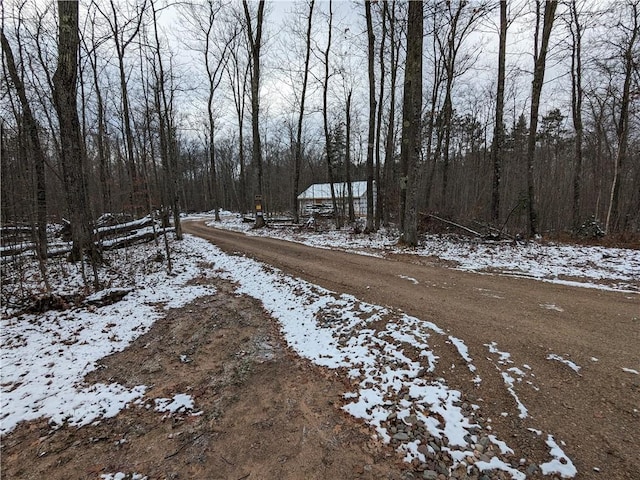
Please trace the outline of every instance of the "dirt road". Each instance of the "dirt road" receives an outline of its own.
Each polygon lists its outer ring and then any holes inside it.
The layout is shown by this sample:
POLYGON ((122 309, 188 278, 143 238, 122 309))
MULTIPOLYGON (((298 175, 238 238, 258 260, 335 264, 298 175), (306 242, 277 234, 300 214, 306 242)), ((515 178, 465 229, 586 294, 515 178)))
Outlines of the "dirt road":
POLYGON ((552 435, 577 466, 580 478, 637 479, 640 471, 640 376, 622 369, 638 370, 640 366, 640 295, 566 286, 505 276, 468 273, 445 268, 435 260, 408 255, 395 255, 384 259, 310 247, 294 243, 211 228, 200 222, 186 222, 184 231, 205 238, 226 252, 243 254, 278 268, 291 275, 335 291, 351 294, 364 301, 396 308, 416 317, 431 321, 465 342, 482 381, 479 385, 473 384, 471 373, 446 362, 455 358, 452 344, 444 341, 432 346, 440 358, 441 372, 448 384, 465 392, 492 420, 492 428, 522 457, 549 458, 544 442, 548 433, 552 435), (522 381, 513 387, 518 398, 528 410, 528 416, 521 420, 515 397, 507 391, 501 372, 509 366, 523 371, 522 381), (495 351, 508 352, 514 365, 502 365, 497 359, 495 351), (570 361, 581 368, 577 372, 561 359, 570 361), (534 429, 545 433, 536 441, 534 429))

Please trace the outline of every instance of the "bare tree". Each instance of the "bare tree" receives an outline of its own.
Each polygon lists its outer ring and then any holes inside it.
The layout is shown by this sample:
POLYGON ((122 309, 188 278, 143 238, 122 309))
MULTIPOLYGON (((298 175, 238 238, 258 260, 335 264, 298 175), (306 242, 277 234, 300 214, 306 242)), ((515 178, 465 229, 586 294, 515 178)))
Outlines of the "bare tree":
MULTIPOLYGON (((55 109, 52 110, 53 100, 50 95, 53 90, 52 78, 56 52, 55 51, 56 40, 51 28, 47 23, 50 10, 54 9, 55 3, 51 2, 42 9, 36 7, 30 22, 17 21, 24 24, 27 34, 21 37, 23 41, 30 39, 32 44, 28 47, 18 44, 19 58, 23 59, 21 76, 26 80, 25 75, 27 67, 32 73, 29 79, 32 84, 31 94, 35 96, 32 101, 39 106, 40 113, 47 121, 56 154, 60 157, 60 146, 57 137, 54 133, 57 129, 55 118, 55 109), (33 24, 32 31, 27 27, 28 23, 33 24)), ((21 36, 17 33, 18 43, 21 36)))
POLYGON ((239 179, 238 208, 243 213, 248 210, 248 205, 247 192, 248 188, 244 142, 244 124, 246 108, 246 104, 247 82, 249 78, 249 71, 252 65, 242 55, 242 50, 239 42, 233 41, 229 51, 229 59, 226 70, 232 94, 238 126, 238 145, 239 179))
POLYGON ((45 157, 38 133, 37 124, 28 100, 24 84, 18 72, 11 47, 4 32, 4 25, 0 30, 0 39, 9 76, 18 95, 22 109, 23 120, 31 148, 31 152, 34 162, 36 175, 37 235, 37 252, 40 259, 45 259, 47 256, 47 200, 46 196, 45 157))
POLYGON ((555 18, 555 13, 558 1, 554 0, 549 0, 545 2, 542 37, 539 39, 540 9, 540 0, 536 4, 536 33, 534 41, 534 73, 532 87, 529 132, 527 144, 527 203, 529 222, 529 233, 532 237, 538 234, 538 216, 535 196, 534 179, 534 162, 540 98, 544 79, 546 60, 550 37, 555 18))
POLYGON ((440 124, 444 143, 442 147, 443 162, 441 200, 441 206, 446 209, 448 204, 448 193, 451 133, 454 110, 452 96, 455 79, 471 67, 477 57, 473 54, 468 54, 462 59, 460 55, 460 50, 465 41, 473 31, 473 27, 488 11, 484 2, 473 6, 463 0, 447 2, 440 14, 445 20, 445 24, 440 26, 434 34, 443 60, 445 79, 444 101, 440 124))
POLYGON ((324 130, 326 155, 332 203, 337 228, 341 228, 342 224, 341 216, 337 204, 334 184, 335 180, 335 175, 333 161, 334 153, 332 147, 332 141, 329 127, 328 110, 328 92, 330 73, 330 64, 329 62, 331 47, 333 20, 333 7, 332 0, 329 0, 328 28, 327 45, 323 55, 324 61, 323 96, 323 105, 322 109, 323 117, 323 126, 324 130))
POLYGON ((390 221, 391 199, 391 187, 394 174, 395 158, 394 160, 395 142, 395 122, 396 100, 396 91, 399 53, 401 42, 397 40, 396 29, 396 2, 393 0, 390 9, 387 0, 385 0, 384 7, 385 16, 389 24, 390 66, 389 108, 388 119, 385 143, 385 154, 384 163, 383 180, 378 187, 378 195, 383 198, 383 221, 386 227, 390 221))
MULTIPOLYGON (((243 6, 247 28, 247 36, 249 43, 252 69, 251 82, 252 129, 252 160, 257 169, 257 186, 256 195, 262 198, 263 188, 263 173, 262 156, 259 123, 259 111, 260 107, 259 98, 260 74, 260 52, 262 44, 262 32, 265 0, 259 0, 255 29, 255 33, 252 24, 252 20, 248 5, 247 0, 243 0, 243 6)), ((264 211, 256 211, 255 228, 260 228, 265 226, 264 211)))
POLYGON ((502 160, 502 152, 505 134, 504 127, 504 100, 505 78, 506 48, 506 41, 508 24, 507 19, 507 0, 500 0, 500 7, 499 49, 498 56, 498 74, 495 113, 495 123, 494 127, 492 148, 493 172, 491 213, 492 221, 497 224, 500 218, 500 195, 502 160))
POLYGON ((582 39, 584 26, 581 22, 579 7, 576 0, 572 0, 569 6, 570 14, 569 28, 572 40, 571 47, 571 77, 572 81, 571 90, 571 100, 572 116, 575 134, 574 149, 574 164, 572 215, 572 226, 575 233, 580 226, 580 209, 581 199, 583 134, 582 106, 584 93, 582 86, 582 39))
POLYGON ((97 124, 98 129, 95 135, 98 161, 99 183, 102 190, 102 208, 108 212, 112 211, 111 194, 111 173, 109 168, 106 108, 102 86, 100 80, 101 71, 98 63, 99 59, 98 49, 107 39, 97 37, 97 26, 96 9, 91 9, 91 16, 89 38, 85 34, 81 38, 89 65, 91 72, 93 83, 93 88, 95 92, 97 124))
POLYGON ((78 3, 60 0, 58 4, 59 19, 58 64, 53 79, 53 97, 60 128, 61 159, 71 220, 72 248, 71 260, 81 260, 85 250, 88 254, 94 269, 94 284, 98 284, 96 265, 100 260, 100 255, 92 237, 93 230, 86 185, 84 152, 77 107, 77 84, 79 41, 78 22, 78 3))
POLYGON ((365 0, 365 12, 367 28, 368 50, 368 68, 369 90, 369 124, 368 128, 366 172, 367 172, 367 211, 365 232, 372 232, 374 229, 374 203, 373 199, 374 181, 374 154, 375 140, 376 118, 375 76, 375 69, 374 65, 375 55, 375 38, 373 30, 371 8, 371 4, 370 0, 365 0))
POLYGON ((167 92, 172 88, 167 86, 169 74, 165 71, 162 55, 162 46, 159 38, 157 17, 158 11, 153 0, 151 0, 151 7, 153 22, 156 60, 152 63, 156 80, 156 107, 159 120, 159 128, 161 155, 165 172, 164 180, 166 191, 165 201, 170 204, 174 222, 175 233, 178 240, 183 240, 180 216, 179 185, 179 176, 177 164, 178 149, 173 109, 173 91, 167 92))
POLYGON ((303 77, 303 81, 301 89, 300 105, 297 125, 294 158, 293 188, 292 191, 292 209, 294 213, 294 219, 295 223, 299 223, 299 214, 297 202, 299 187, 301 166, 302 148, 302 134, 305 106, 306 93, 308 81, 311 46, 312 19, 315 0, 310 0, 309 5, 309 11, 307 19, 306 42, 303 77))
POLYGON ((187 4, 183 17, 195 37, 196 43, 192 48, 198 50, 202 56, 207 76, 207 91, 208 137, 207 146, 209 157, 210 178, 209 182, 213 206, 215 221, 220 221, 219 211, 220 205, 220 198, 215 151, 215 133, 216 119, 214 97, 222 81, 227 63, 230 57, 228 53, 233 41, 238 34, 238 30, 235 26, 225 31, 226 39, 215 35, 216 30, 221 30, 219 18, 223 8, 223 3, 218 0, 207 0, 206 2, 194 4, 187 4))
POLYGON ((619 53, 622 64, 623 84, 617 116, 614 111, 614 119, 617 143, 613 180, 610 192, 609 205, 606 218, 605 232, 615 231, 620 228, 619 204, 620 190, 620 175, 627 156, 629 129, 631 93, 631 87, 634 75, 638 75, 638 52, 636 51, 640 36, 640 0, 627 0, 625 4, 618 23, 621 33, 619 41, 615 46, 619 53))
MULTIPOLYGON (((399 103, 398 68, 405 70, 405 30, 409 8, 416 4, 391 0, 360 2, 363 28, 355 33, 339 19, 337 5, 310 0, 298 4, 295 14, 296 49, 288 42, 287 59, 272 71, 290 76, 292 89, 280 89, 278 98, 291 106, 284 123, 280 106, 264 96, 268 71, 264 70, 267 24, 259 32, 260 3, 208 0, 180 6, 189 22, 188 40, 201 69, 196 77, 205 115, 195 138, 182 132, 181 118, 190 118, 191 111, 182 111, 181 90, 190 86, 163 37, 164 1, 107 0, 88 4, 78 67, 77 101, 82 159, 90 211, 165 207, 168 217, 172 204, 191 210, 227 208, 248 211, 253 194, 263 194, 267 211, 297 210, 297 194, 302 184, 328 181, 334 185, 333 202, 339 226, 356 213, 337 190, 346 176, 345 199, 353 178, 375 182, 379 202, 367 205, 375 228, 399 218, 404 239, 413 243, 411 227, 418 208, 440 208, 463 223, 485 216, 502 223, 511 232, 577 230, 587 211, 605 224, 609 233, 634 231, 639 221, 638 108, 638 0, 620 0, 592 16, 586 0, 564 0, 565 38, 556 35, 559 2, 538 1, 535 41, 534 73, 513 77, 508 55, 516 55, 519 45, 504 44, 518 10, 536 2, 492 1, 497 56, 496 85, 475 81, 466 82, 481 51, 470 43, 480 36, 479 22, 490 2, 419 2, 423 9, 424 97, 415 92, 415 64, 407 61, 407 96, 399 103), (566 63, 566 73, 546 83, 552 51, 551 42, 558 41, 557 57, 566 63), (239 121, 229 126, 223 117, 226 100, 239 121), (415 121, 415 97, 425 104, 420 120, 415 121), (312 117, 323 115, 323 126, 314 131, 312 117), (550 98, 559 109, 543 111, 550 98), (522 89, 520 79, 534 80, 532 86, 522 89), (356 53, 348 51, 359 41, 366 42, 356 53), (399 127, 408 121, 399 140, 399 127)), ((56 1, 43 7, 16 0, 10 12, 11 23, 4 23, 3 60, 0 88, 2 154, 2 221, 36 220, 41 234, 45 220, 38 193, 46 191, 45 214, 56 217, 68 214, 71 194, 68 159, 60 160, 69 152, 66 126, 60 131, 52 97, 53 75, 56 65, 56 1), (41 143, 43 162, 33 150, 33 131, 41 143), (34 128, 29 127, 25 103, 30 107, 34 128), (44 165, 44 181, 39 174, 38 165, 44 165), (14 56, 14 73, 7 57, 14 56)), ((415 52, 414 39, 407 45, 415 52)))
POLYGON ((408 17, 405 77, 404 85, 401 159, 402 163, 401 194, 401 241, 410 246, 417 246, 417 207, 416 202, 417 176, 417 166, 421 148, 420 136, 421 132, 422 84, 423 8, 423 1, 414 1, 409 3, 408 17))
POLYGON ((445 81, 446 74, 443 55, 440 46, 441 43, 436 33, 440 28, 440 21, 441 16, 439 12, 438 4, 433 4, 430 8, 429 16, 432 32, 432 39, 430 51, 433 64, 431 69, 432 75, 431 92, 429 98, 429 105, 426 114, 426 123, 424 135, 427 141, 426 148, 426 156, 425 169, 429 171, 426 176, 426 182, 423 193, 426 205, 430 206, 431 194, 438 161, 441 155, 444 135, 444 128, 438 128, 435 150, 433 146, 434 133, 436 130, 436 126, 441 126, 444 111, 441 107, 442 87, 445 81))
POLYGON ((351 136, 352 124, 351 111, 352 97, 353 89, 349 88, 347 95, 345 110, 346 108, 346 120, 345 124, 346 128, 345 139, 345 167, 348 201, 348 217, 351 224, 355 223, 355 217, 353 191, 351 168, 351 136))
POLYGON ((381 154, 382 156, 381 148, 383 109, 385 90, 385 78, 386 74, 385 55, 385 51, 387 39, 387 23, 388 1, 383 1, 382 9, 379 9, 382 30, 379 51, 379 64, 380 74, 377 115, 376 121, 377 125, 375 136, 375 180, 377 195, 375 205, 375 230, 379 229, 382 220, 384 204, 381 185, 382 181, 381 154))
POLYGON ((127 71, 125 65, 125 56, 126 50, 139 34, 146 8, 146 0, 137 8, 135 13, 127 18, 114 0, 109 0, 110 13, 103 8, 100 2, 93 2, 97 9, 108 23, 116 50, 118 65, 121 96, 124 133, 126 145, 127 169, 131 184, 130 193, 131 206, 136 212, 138 209, 139 177, 137 171, 134 152, 134 140, 127 77, 127 71))

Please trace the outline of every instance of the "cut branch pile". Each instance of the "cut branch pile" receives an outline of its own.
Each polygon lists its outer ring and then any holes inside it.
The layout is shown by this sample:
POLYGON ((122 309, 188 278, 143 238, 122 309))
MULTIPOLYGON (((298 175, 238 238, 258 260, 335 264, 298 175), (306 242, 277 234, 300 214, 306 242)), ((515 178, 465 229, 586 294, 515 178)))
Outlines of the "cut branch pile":
MULTIPOLYGON (((94 231, 97 246, 102 250, 112 250, 154 240, 158 237, 161 231, 155 219, 149 215, 140 219, 118 224, 98 227, 94 231)), ((0 249, 0 257, 4 258, 17 256, 35 250, 36 245, 33 241, 35 227, 27 226, 1 226, 0 235, 2 242, 0 249)), ((68 241, 64 241, 68 236, 69 222, 63 220, 63 226, 55 232, 55 238, 50 238, 48 252, 49 257, 64 255, 71 251, 71 245, 68 241)), ((165 230, 172 231, 173 227, 165 230)))
MULTIPOLYGON (((485 224, 478 224, 482 231, 469 227, 458 222, 453 221, 431 213, 419 212, 423 220, 422 225, 435 221, 445 226, 446 231, 448 232, 454 229, 466 235, 470 235, 479 239, 487 241, 496 241, 507 240, 511 241, 514 239, 504 232, 504 228, 498 229, 491 225, 485 224)), ((438 233, 442 233, 441 229, 437 228, 435 229, 438 233)))

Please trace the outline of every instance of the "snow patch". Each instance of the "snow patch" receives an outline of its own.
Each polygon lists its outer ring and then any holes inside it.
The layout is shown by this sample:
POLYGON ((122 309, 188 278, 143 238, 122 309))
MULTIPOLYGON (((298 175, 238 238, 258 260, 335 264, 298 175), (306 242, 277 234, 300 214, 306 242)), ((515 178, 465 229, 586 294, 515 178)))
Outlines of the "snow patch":
POLYGON ((577 474, 577 470, 570 459, 558 445, 555 441, 552 435, 549 434, 547 438, 546 443, 550 449, 550 455, 555 458, 548 462, 541 464, 540 468, 543 475, 558 474, 563 478, 573 478, 577 474))
POLYGON ((484 344, 489 350, 489 352, 498 356, 496 367, 500 372, 504 382, 510 395, 513 397, 519 412, 519 418, 523 419, 528 417, 528 410, 524 404, 520 400, 515 390, 514 386, 516 382, 521 382, 522 380, 527 374, 517 367, 510 367, 503 371, 500 365, 506 365, 513 364, 510 353, 501 351, 497 347, 496 341, 488 344, 484 344), (518 376, 517 379, 508 372, 514 373, 518 376))
POLYGON ((177 413, 175 412, 183 413, 194 408, 194 402, 192 396, 185 394, 177 394, 172 398, 161 398, 155 399, 155 406, 154 410, 158 412, 162 412, 177 413))
POLYGON ((569 360, 568 360, 561 356, 556 354, 548 354, 546 358, 548 360, 553 360, 558 361, 570 367, 574 372, 578 373, 581 369, 581 367, 569 360))
POLYGON ((491 443, 492 443, 497 446, 500 450, 502 454, 514 454, 514 452, 504 441, 498 440, 496 436, 494 435, 489 435, 488 437, 491 443))
POLYGON ((493 470, 500 470, 506 472, 510 474, 513 480, 526 480, 526 475, 514 468, 504 462, 497 457, 493 457, 489 462, 481 461, 476 462, 475 466, 482 472, 493 470))
POLYGON ((415 278, 404 275, 397 275, 399 278, 407 280, 411 282, 416 285, 420 282, 416 279, 415 278))
POLYGON ((545 309, 552 310, 560 312, 564 312, 564 309, 554 304, 539 304, 540 306, 541 307, 545 309))
POLYGON ((468 351, 468 347, 466 345, 462 340, 458 338, 453 336, 448 337, 451 342, 456 348, 461 357, 466 361, 468 368, 473 374, 477 369, 473 363, 468 351))
POLYGON ((128 474, 122 472, 118 472, 114 474, 101 474, 99 479, 108 480, 146 480, 149 478, 141 474, 136 473, 128 474))

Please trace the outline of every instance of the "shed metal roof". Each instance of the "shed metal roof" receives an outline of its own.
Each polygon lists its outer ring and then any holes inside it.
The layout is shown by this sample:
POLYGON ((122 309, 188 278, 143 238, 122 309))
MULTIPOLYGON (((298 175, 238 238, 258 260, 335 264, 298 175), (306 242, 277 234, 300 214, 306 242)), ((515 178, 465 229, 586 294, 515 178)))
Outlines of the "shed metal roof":
MULTIPOLYGON (((323 183, 321 184, 312 184, 304 191, 297 196, 298 200, 314 200, 322 200, 331 199, 330 183, 323 183)), ((366 196, 367 186, 367 181, 359 181, 357 182, 351 182, 353 197, 358 198, 366 196)), ((334 190, 337 197, 345 197, 348 195, 347 182, 336 182, 334 185, 334 190)))

